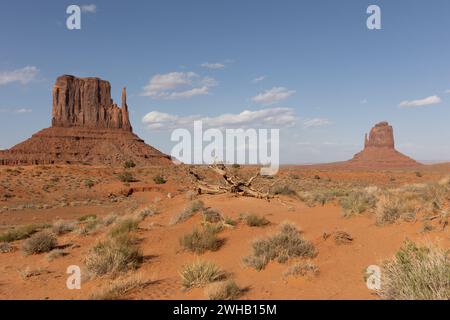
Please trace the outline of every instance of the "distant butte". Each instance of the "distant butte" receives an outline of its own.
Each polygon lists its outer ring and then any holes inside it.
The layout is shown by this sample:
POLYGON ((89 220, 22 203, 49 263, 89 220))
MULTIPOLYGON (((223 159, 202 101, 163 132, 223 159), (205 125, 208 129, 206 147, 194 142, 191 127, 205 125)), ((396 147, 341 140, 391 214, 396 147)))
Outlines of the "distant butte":
POLYGON ((380 122, 372 128, 368 137, 366 133, 365 140, 364 149, 358 153, 350 160, 345 163, 346 164, 354 167, 377 168, 399 168, 420 166, 420 163, 405 155, 397 151, 395 147, 393 128, 388 122, 380 122))
POLYGON ((86 163, 108 165, 122 165, 124 161, 131 160, 137 164, 152 165, 171 164, 170 157, 148 145, 133 132, 129 117, 128 106, 126 100, 126 89, 122 89, 122 104, 120 108, 111 98, 111 87, 109 82, 98 78, 79 78, 69 75, 59 76, 53 88, 52 126, 35 134, 29 139, 5 151, 0 151, 0 165, 62 164, 86 163))

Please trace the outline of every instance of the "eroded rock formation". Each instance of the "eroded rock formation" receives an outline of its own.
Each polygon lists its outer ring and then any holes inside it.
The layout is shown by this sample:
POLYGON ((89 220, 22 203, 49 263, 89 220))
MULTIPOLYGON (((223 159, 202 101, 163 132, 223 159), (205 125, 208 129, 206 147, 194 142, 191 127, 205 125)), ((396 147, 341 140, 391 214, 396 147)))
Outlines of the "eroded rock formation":
POLYGON ((57 78, 53 91, 52 126, 35 134, 29 139, 5 151, 0 151, 0 165, 58 164, 88 163, 92 164, 121 165, 127 160, 131 160, 138 164, 146 165, 161 164, 171 164, 170 158, 156 149, 148 145, 132 132, 126 99, 126 89, 122 89, 122 107, 117 106, 111 99, 111 87, 109 82, 96 78, 77 78, 73 76, 65 75, 57 78))
POLYGON ((354 166, 365 167, 369 168, 374 167, 374 168, 387 167, 411 167, 418 166, 421 164, 396 150, 395 146, 393 128, 386 122, 380 122, 371 129, 369 135, 366 134, 365 139, 364 150, 358 153, 349 161, 346 163, 354 166))
POLYGON ((128 108, 126 102, 126 89, 124 88, 122 92, 122 108, 118 107, 111 98, 111 87, 109 82, 98 78, 78 78, 68 75, 64 75, 57 79, 53 89, 52 127, 80 127, 101 129, 112 128, 133 131, 129 121, 128 108))

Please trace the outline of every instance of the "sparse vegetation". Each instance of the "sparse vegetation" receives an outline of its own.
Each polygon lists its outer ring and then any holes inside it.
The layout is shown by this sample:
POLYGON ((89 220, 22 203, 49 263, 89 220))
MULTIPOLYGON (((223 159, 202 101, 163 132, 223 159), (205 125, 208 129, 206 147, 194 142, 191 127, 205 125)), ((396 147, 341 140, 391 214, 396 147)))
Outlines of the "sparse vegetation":
POLYGON ((333 238, 336 244, 338 245, 349 244, 353 242, 353 237, 348 233, 347 232, 338 230, 333 233, 333 238))
POLYGON ((212 262, 204 261, 199 260, 193 263, 189 264, 183 266, 181 272, 180 270, 180 275, 182 279, 183 286, 187 288, 202 286, 213 282, 222 280, 225 276, 224 272, 212 262))
POLYGON ((129 183, 134 182, 136 181, 132 173, 127 171, 123 171, 125 172, 121 172, 118 176, 118 178, 121 182, 125 183, 129 183))
POLYGON ((156 184, 164 184, 168 181, 165 178, 160 175, 158 175, 154 177, 153 180, 155 183, 156 184))
POLYGON ((297 193, 291 186, 287 185, 280 185, 273 188, 272 187, 271 193, 274 195, 280 195, 293 196, 297 195, 297 193))
POLYGON ((0 253, 7 253, 12 252, 14 248, 13 247, 10 243, 5 242, 1 242, 3 243, 0 243, 0 253))
POLYGON ((97 216, 93 214, 87 214, 89 215, 85 215, 79 218, 78 219, 79 222, 83 222, 95 220, 97 219, 97 216))
POLYGON ((223 216, 219 211, 214 209, 209 208, 204 210, 203 211, 203 217, 204 221, 211 223, 216 223, 224 220, 223 216))
POLYGON ((173 225, 187 220, 195 214, 201 210, 204 210, 204 204, 201 200, 197 200, 193 202, 181 212, 177 214, 171 219, 170 224, 173 225))
POLYGON ((241 290, 233 279, 227 280, 210 284, 205 290, 205 293, 209 300, 234 300, 238 298, 241 294, 241 290))
POLYGON ((56 247, 57 243, 57 239, 54 233, 53 233, 46 230, 38 232, 29 238, 23 243, 22 248, 23 252, 28 255, 33 254, 37 254, 51 251, 56 247))
POLYGON ((107 274, 114 274, 136 269, 141 263, 143 258, 140 250, 133 243, 131 237, 127 234, 121 234, 121 235, 98 242, 90 251, 85 260, 86 266, 89 272, 96 276, 99 276, 107 274))
POLYGON ((222 240, 217 237, 217 233, 221 230, 214 225, 206 224, 198 229, 197 227, 190 233, 185 235, 180 238, 180 243, 182 247, 192 252, 201 254, 208 250, 215 251, 219 249, 223 242, 222 240))
POLYGON ((61 235, 73 231, 75 228, 76 223, 63 220, 58 220, 53 224, 52 229, 53 233, 54 233, 57 235, 61 235))
POLYGON ((132 160, 128 160, 126 161, 125 161, 123 166, 124 166, 125 169, 128 169, 136 167, 136 165, 132 160))
POLYGON ((283 272, 283 276, 285 277, 294 276, 294 277, 301 276, 305 276, 309 275, 316 276, 320 273, 319 269, 315 264, 310 261, 305 261, 307 262, 296 263, 289 267, 283 272))
POLYGON ((91 299, 96 300, 112 300, 123 299, 125 295, 129 294, 132 291, 140 289, 145 287, 151 282, 143 279, 142 275, 138 274, 123 278, 118 278, 111 281, 106 285, 100 288, 98 292, 94 293, 91 297, 91 299))
POLYGON ((259 271, 265 268, 265 267, 269 261, 274 260, 280 263, 286 263, 290 258, 297 257, 306 257, 311 258, 315 256, 316 251, 312 243, 302 238, 300 233, 293 224, 285 222, 280 227, 278 233, 265 239, 258 239, 254 241, 252 245, 253 251, 252 255, 244 258, 244 264, 253 267, 259 271))
POLYGON ((21 226, 5 232, 4 233, 0 235, 0 242, 12 242, 17 240, 21 240, 29 238, 30 236, 43 229, 48 227, 48 225, 46 224, 31 224, 29 225, 21 226))
POLYGON ((411 241, 407 241, 391 260, 385 262, 382 266, 382 282, 380 295, 385 299, 394 300, 446 300, 450 299, 450 259, 449 252, 439 248, 431 246, 418 246, 411 241))
POLYGON ((260 227, 268 225, 271 222, 265 218, 265 217, 254 214, 249 214, 244 216, 246 217, 244 218, 247 225, 251 227, 260 227))
POLYGON ((376 209, 376 222, 378 225, 389 224, 393 223, 402 217, 409 220, 411 219, 411 215, 415 216, 415 207, 413 202, 409 202, 397 195, 390 193, 388 193, 381 196, 378 201, 376 209))
POLYGON ((375 196, 371 194, 364 191, 353 191, 347 197, 341 198, 340 203, 344 213, 343 213, 345 217, 349 217, 355 215, 360 214, 370 209, 374 208, 376 204, 376 200, 375 196))
POLYGON ((116 224, 112 229, 110 232, 111 237, 119 237, 125 234, 125 235, 137 229, 138 227, 138 223, 135 219, 127 218, 116 223, 116 224))
POLYGON ((84 179, 84 183, 85 187, 90 188, 91 188, 95 185, 94 181, 90 179, 86 179, 85 181, 84 179))

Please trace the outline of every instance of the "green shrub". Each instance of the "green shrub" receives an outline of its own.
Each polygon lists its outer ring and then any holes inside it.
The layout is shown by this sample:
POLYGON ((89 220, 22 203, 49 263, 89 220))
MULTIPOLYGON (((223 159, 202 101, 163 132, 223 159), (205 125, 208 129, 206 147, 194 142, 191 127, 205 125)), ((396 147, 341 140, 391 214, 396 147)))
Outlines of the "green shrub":
POLYGON ((164 184, 168 181, 165 178, 159 175, 158 175, 154 177, 153 180, 156 184, 164 184))
POLYGON ((218 229, 215 225, 206 224, 200 228, 195 228, 192 232, 185 235, 180 238, 180 243, 182 247, 192 252, 201 254, 208 250, 215 251, 219 249, 223 242, 222 240, 217 237, 217 233, 221 230, 220 226, 218 229))
POLYGON ((0 235, 0 242, 11 242, 28 238, 40 230, 44 229, 45 228, 49 226, 45 224, 31 224, 29 225, 21 226, 5 232, 1 234, 0 235))
POLYGON ((203 217, 204 221, 211 223, 216 223, 224 220, 223 215, 217 210, 208 208, 203 211, 203 217))
POLYGON ((83 181, 85 182, 84 183, 85 187, 91 188, 95 185, 94 181, 90 180, 91 179, 87 179, 83 181))
POLYGON ((287 185, 283 185, 281 186, 277 186, 273 188, 272 187, 271 193, 274 195, 282 195, 293 196, 297 195, 296 191, 291 187, 287 185))
POLYGON ((137 165, 131 160, 128 160, 124 162, 124 168, 126 169, 133 168, 137 165))
POLYGON ((128 183, 134 182, 136 181, 134 177, 131 172, 125 171, 118 175, 118 177, 121 182, 128 183))
POLYGON ((436 247, 428 246, 419 247, 411 241, 407 241, 391 260, 385 262, 382 266, 382 272, 381 295, 384 299, 395 300, 450 300, 450 257, 448 252, 436 247))
POLYGON ((258 270, 263 270, 269 261, 274 260, 280 263, 284 263, 294 257, 307 257, 311 258, 316 255, 316 251, 312 243, 302 238, 300 233, 293 224, 287 223, 283 223, 279 229, 279 233, 264 239, 258 239, 253 242, 252 247, 253 251, 252 255, 244 258, 244 263, 249 266, 251 266, 258 270))
POLYGON ((79 218, 78 219, 79 222, 83 222, 95 220, 97 219, 97 216, 93 214, 87 214, 89 215, 85 215, 79 218))

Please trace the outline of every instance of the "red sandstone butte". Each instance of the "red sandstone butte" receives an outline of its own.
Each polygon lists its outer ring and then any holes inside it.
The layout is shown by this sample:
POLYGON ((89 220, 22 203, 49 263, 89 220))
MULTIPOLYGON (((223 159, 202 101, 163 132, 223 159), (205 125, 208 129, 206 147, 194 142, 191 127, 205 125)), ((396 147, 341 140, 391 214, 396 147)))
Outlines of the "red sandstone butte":
POLYGON ((98 78, 79 78, 69 75, 64 75, 57 78, 53 91, 52 126, 42 130, 35 134, 29 139, 5 151, 0 151, 0 165, 64 164, 86 163, 108 165, 122 165, 124 161, 131 160, 138 164, 145 165, 158 165, 171 163, 169 156, 148 145, 136 135, 132 131, 126 100, 126 89, 122 89, 122 107, 115 104, 111 98, 111 87, 109 82, 98 78))
POLYGON ((385 167, 394 168, 413 167, 420 166, 421 164, 407 156, 397 151, 395 147, 393 128, 386 122, 380 122, 371 129, 369 136, 365 135, 365 145, 363 150, 355 155, 352 159, 346 162, 348 165, 356 167, 379 168, 385 167))

